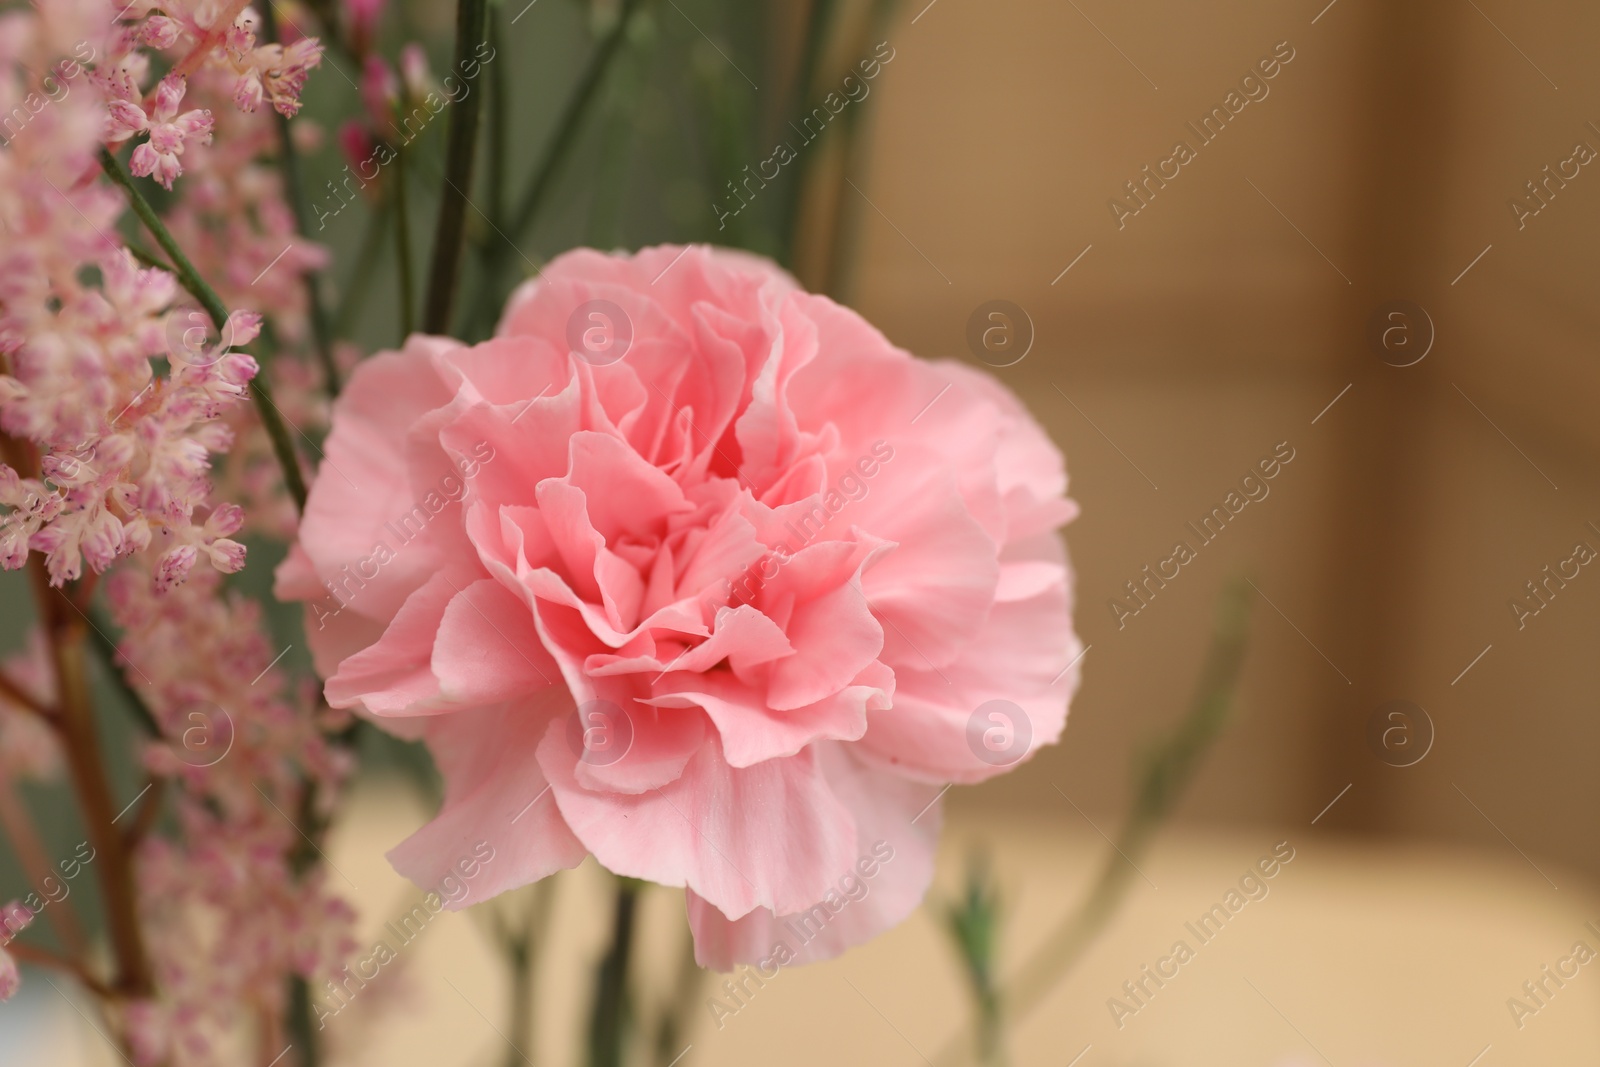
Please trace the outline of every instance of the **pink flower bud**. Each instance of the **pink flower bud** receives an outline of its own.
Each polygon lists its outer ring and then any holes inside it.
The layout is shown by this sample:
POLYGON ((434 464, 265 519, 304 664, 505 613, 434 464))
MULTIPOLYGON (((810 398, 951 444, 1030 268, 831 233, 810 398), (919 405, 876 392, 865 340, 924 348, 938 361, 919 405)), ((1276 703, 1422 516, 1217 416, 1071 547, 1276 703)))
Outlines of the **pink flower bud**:
POLYGON ((376 149, 376 144, 368 126, 359 120, 352 119, 346 121, 340 128, 338 135, 340 148, 352 168, 358 168, 372 158, 376 149))
POLYGON ((20 902, 12 901, 0 907, 0 945, 12 939, 30 925, 34 917, 34 913, 20 902))
POLYGON ((207 546, 207 553, 214 567, 224 573, 236 573, 244 568, 247 553, 245 546, 228 538, 219 538, 207 546))
POLYGON ((149 47, 160 50, 169 48, 178 41, 181 31, 181 26, 176 20, 166 16, 154 15, 148 18, 140 28, 138 36, 140 41, 149 47))
POLYGON ((224 503, 214 509, 205 524, 205 530, 220 537, 228 537, 235 533, 242 527, 245 516, 243 509, 235 503, 224 503))
POLYGON ((381 128, 391 120, 394 106, 399 94, 399 84, 391 67, 382 57, 374 54, 367 57, 361 80, 361 94, 372 125, 381 128))
POLYGON ((186 92, 186 80, 179 75, 168 75, 158 84, 153 112, 154 117, 159 121, 169 121, 175 114, 186 92))
POLYGON ((261 331, 263 319, 260 313, 243 310, 235 310, 230 313, 228 320, 227 345, 231 347, 248 345, 258 337, 261 331))
POLYGON ((420 44, 413 42, 404 46, 399 53, 398 62, 402 81, 410 98, 415 101, 421 101, 434 87, 426 52, 420 44))
POLYGON ((148 127, 148 119, 143 109, 136 104, 126 100, 114 99, 107 103, 110 120, 108 136, 115 139, 124 137, 148 127))
POLYGON ((198 551, 193 544, 183 544, 172 549, 162 557, 157 567, 155 577, 155 585, 158 592, 165 592, 187 579, 198 557, 198 551))
POLYGON ((252 113, 259 108, 265 97, 265 89, 259 72, 254 67, 240 77, 234 88, 233 99, 236 107, 243 112, 252 113))
POLYGON ((4 949, 0 949, 0 1003, 9 1000, 19 991, 21 983, 20 973, 14 960, 4 949))
POLYGON ((364 53, 370 46, 375 37, 378 23, 387 5, 387 0, 344 0, 343 5, 345 19, 351 30, 352 43, 358 54, 364 53))

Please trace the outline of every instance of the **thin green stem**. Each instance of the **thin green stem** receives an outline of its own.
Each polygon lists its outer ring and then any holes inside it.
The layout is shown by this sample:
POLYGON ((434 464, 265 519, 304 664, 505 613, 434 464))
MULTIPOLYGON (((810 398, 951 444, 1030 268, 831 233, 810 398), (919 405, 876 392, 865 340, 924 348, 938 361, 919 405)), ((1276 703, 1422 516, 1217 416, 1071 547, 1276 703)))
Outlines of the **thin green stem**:
POLYGON ((979 852, 969 860, 965 893, 955 902, 945 907, 945 927, 954 942, 965 969, 969 990, 977 1016, 976 1053, 979 1062, 987 1067, 1001 1067, 1006 1060, 1000 996, 996 980, 998 934, 1003 919, 999 895, 992 882, 986 857, 979 852))
POLYGON ((298 1061, 299 1067, 319 1067, 322 1059, 318 1037, 319 1028, 312 1024, 316 1022, 311 985, 303 978, 295 974, 290 980, 290 999, 287 1022, 293 1045, 299 1055, 298 1061))
POLYGON ((415 330, 415 287, 407 194, 407 151, 403 148, 396 148, 394 188, 394 205, 398 260, 402 343, 415 330))
MULTIPOLYGON (((452 110, 447 146, 445 184, 440 200, 423 322, 424 331, 433 334, 449 333, 466 238, 466 220, 473 175, 482 93, 469 93, 452 110)), ((471 51, 487 39, 487 0, 458 0, 454 68, 460 71, 471 57, 471 51)))
POLYGON ((624 0, 616 22, 597 44, 562 108, 551 136, 516 204, 502 235, 498 233, 489 234, 483 250, 486 280, 473 316, 474 321, 492 321, 504 293, 500 280, 515 244, 532 225, 574 143, 608 69, 617 53, 635 16, 643 7, 643 0, 624 0))
POLYGON ((496 922, 500 948, 505 956, 511 984, 508 1029, 507 1067, 520 1067, 524 1062, 525 1052, 533 1046, 535 1014, 537 1004, 536 987, 537 969, 554 900, 553 883, 545 879, 529 889, 523 921, 515 931, 506 929, 504 923, 496 922))
MULTIPOLYGON (((102 146, 99 160, 107 175, 125 190, 134 212, 165 252, 180 283, 205 309, 221 336, 226 336, 228 313, 220 298, 200 276, 120 161, 102 146)), ((271 397, 264 373, 259 373, 250 383, 251 395, 281 467, 286 486, 299 511, 303 512, 308 493, 286 422, 271 397)))
MULTIPOLYGON (((488 90, 489 94, 488 143, 489 168, 488 183, 488 216, 497 227, 503 225, 506 211, 505 193, 507 174, 507 151, 509 136, 509 91, 507 63, 492 65, 489 74, 488 90)), ((503 7, 497 4, 489 10, 489 38, 493 55, 500 55, 504 47, 503 7)))
POLYGON ((695 957, 693 938, 685 931, 684 941, 681 947, 678 971, 670 1000, 664 1008, 655 1039, 654 1060, 656 1067, 668 1067, 678 1061, 684 1050, 680 1043, 691 1028, 693 1014, 698 1007, 705 971, 700 968, 695 957))
POLYGON ((133 716, 140 726, 151 738, 162 738, 163 732, 143 698, 128 680, 126 673, 117 663, 117 651, 115 641, 108 635, 113 626, 97 607, 88 607, 87 613, 90 624, 88 639, 105 669, 105 673, 112 685, 125 699, 133 716))
POLYGON ((624 1032, 626 1020, 627 980, 640 883, 625 878, 619 880, 614 907, 612 942, 596 974, 596 993, 590 1021, 588 1067, 620 1067, 623 1059, 624 1032))
POLYGON ((148 268, 158 269, 172 274, 172 268, 152 252, 133 241, 128 240, 124 242, 125 246, 138 262, 148 268))
POLYGON ((337 334, 347 335, 351 332, 370 286, 371 279, 376 272, 377 259, 387 233, 388 213, 392 210, 393 198, 383 194, 369 217, 347 284, 343 287, 344 297, 338 312, 337 334))
MULTIPOLYGON (((323 371, 329 396, 337 396, 340 388, 340 376, 332 351, 333 338, 332 327, 323 298, 320 271, 307 270, 302 275, 307 297, 315 350, 323 371)), ((273 110, 279 137, 281 171, 287 199, 295 219, 297 232, 303 237, 309 234, 310 209, 304 194, 299 157, 287 117, 273 110)), ((267 43, 276 43, 278 36, 274 3, 268 2, 260 6, 264 34, 267 43)))
MULTIPOLYGON (((1008 1021, 1016 1022, 1036 1008, 1079 959, 1117 910, 1137 870, 1135 866, 1197 771, 1203 757, 1220 734, 1229 717, 1245 653, 1250 588, 1241 580, 1230 585, 1221 598, 1213 640, 1190 709, 1174 731, 1149 753, 1134 804, 1084 903, 1038 942, 1038 947, 998 993, 1008 1021)), ((970 1026, 949 1042, 933 1062, 940 1067, 957 1067, 968 1062, 977 1037, 970 1026)))
MULTIPOLYGON (((835 0, 811 0, 807 21, 807 28, 795 84, 787 109, 791 115, 799 115, 814 85, 831 24, 835 0)), ((779 262, 791 269, 799 214, 804 190, 804 179, 810 153, 802 153, 787 177, 787 183, 781 192, 781 211, 778 237, 780 244, 779 262)))
POLYGON ((634 16, 642 8, 643 0, 623 0, 622 10, 615 24, 599 42, 566 103, 539 164, 518 201, 516 209, 511 218, 508 233, 514 241, 518 239, 531 225, 574 141, 612 59, 616 55, 634 16))

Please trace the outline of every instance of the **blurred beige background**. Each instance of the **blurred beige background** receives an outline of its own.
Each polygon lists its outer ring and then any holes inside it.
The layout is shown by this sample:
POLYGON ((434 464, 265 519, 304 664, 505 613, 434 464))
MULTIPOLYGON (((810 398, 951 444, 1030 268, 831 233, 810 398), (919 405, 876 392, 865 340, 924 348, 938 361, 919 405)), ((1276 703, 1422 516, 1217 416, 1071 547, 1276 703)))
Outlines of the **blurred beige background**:
POLYGON ((1258 602, 1241 718, 1219 748, 1185 808, 1190 819, 1242 824, 1308 821, 1348 783, 1354 787, 1319 823, 1319 832, 1476 844, 1521 862, 1507 844, 1596 873, 1600 661, 1591 650, 1600 618, 1600 580, 1582 571, 1521 629, 1509 602, 1583 540, 1600 549, 1595 472, 1600 175, 1585 165, 1522 229, 1507 202, 1584 144, 1600 149, 1594 51, 1600 8, 1567 2, 1525 6, 1456 0, 1182 4, 942 0, 907 6, 888 34, 897 58, 886 72, 853 205, 860 253, 845 294, 897 342, 923 355, 971 358, 963 338, 969 314, 986 299, 1005 298, 1026 309, 1037 331, 1032 352, 998 374, 1024 397, 1064 449, 1082 516, 1066 533, 1079 574, 1078 626, 1091 648, 1065 743, 1018 773, 954 797, 956 806, 1055 812, 1051 778, 1070 783, 1094 810, 1122 810, 1132 751, 1181 709, 1204 646, 1215 596, 1228 575, 1247 572, 1274 606, 1258 602), (1282 440, 1295 462, 1122 630, 1108 604, 1282 440), (1256 63, 1287 40, 1295 58, 1121 230, 1107 203, 1190 131, 1256 63), (1391 698, 1421 704, 1437 728, 1433 751, 1409 769, 1385 766, 1364 743, 1368 716, 1391 698), (1413 367, 1386 366, 1364 338, 1373 310, 1396 297, 1423 305, 1437 333, 1430 352, 1413 367))

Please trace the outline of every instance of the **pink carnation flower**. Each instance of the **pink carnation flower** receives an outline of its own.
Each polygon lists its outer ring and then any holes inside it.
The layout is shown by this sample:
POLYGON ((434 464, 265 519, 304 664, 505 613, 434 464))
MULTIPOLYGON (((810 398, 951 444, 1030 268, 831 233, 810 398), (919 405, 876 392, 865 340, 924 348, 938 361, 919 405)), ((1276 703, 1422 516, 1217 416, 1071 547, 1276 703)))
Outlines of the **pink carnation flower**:
POLYGON ((741 253, 662 247, 623 257, 582 250, 560 257, 513 296, 496 338, 473 347, 424 336, 360 364, 341 397, 296 548, 278 573, 279 595, 308 601, 309 637, 333 707, 362 709, 393 730, 428 742, 447 786, 442 812, 389 855, 401 874, 434 887, 485 839, 497 850, 457 902, 460 907, 578 864, 587 853, 618 874, 686 887, 698 958, 707 966, 829 957, 901 921, 919 904, 932 874, 941 784, 988 779, 1060 737, 1077 673, 1065 669, 1080 649, 1070 621, 1070 573, 1056 528, 1073 516, 1061 456, 1014 397, 989 377, 954 363, 925 363, 896 348, 854 312, 801 290, 772 264, 741 253))

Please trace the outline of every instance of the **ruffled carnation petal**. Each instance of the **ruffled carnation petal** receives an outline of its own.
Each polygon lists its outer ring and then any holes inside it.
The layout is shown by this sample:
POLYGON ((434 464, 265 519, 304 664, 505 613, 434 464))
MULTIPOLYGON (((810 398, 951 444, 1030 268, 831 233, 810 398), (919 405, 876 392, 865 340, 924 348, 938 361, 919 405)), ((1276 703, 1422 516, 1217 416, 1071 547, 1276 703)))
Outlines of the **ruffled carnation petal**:
POLYGON ((819 746, 832 788, 855 818, 859 855, 837 875, 830 889, 808 907, 782 916, 762 907, 734 920, 692 891, 687 894, 688 915, 699 965, 726 972, 741 963, 765 966, 809 963, 829 959, 901 923, 920 905, 932 880, 941 816, 936 787, 882 780, 874 769, 859 763, 835 746, 819 746))
POLYGON ((547 731, 538 754, 566 823, 601 864, 615 873, 691 889, 730 916, 739 917, 760 906, 786 914, 822 897, 830 875, 855 860, 856 838, 853 818, 834 794, 811 752, 746 768, 732 768, 722 757, 718 745, 710 740, 697 751, 676 782, 636 795, 596 793, 581 788, 573 777, 574 761, 559 723, 547 731))
POLYGON ((536 757, 537 742, 559 709, 525 701, 431 720, 423 735, 446 783, 446 798, 438 815, 387 854, 396 871, 420 886, 438 891, 450 908, 464 908, 580 863, 587 853, 559 815, 536 757), (482 863, 473 877, 465 877, 460 865, 476 860, 482 863))

